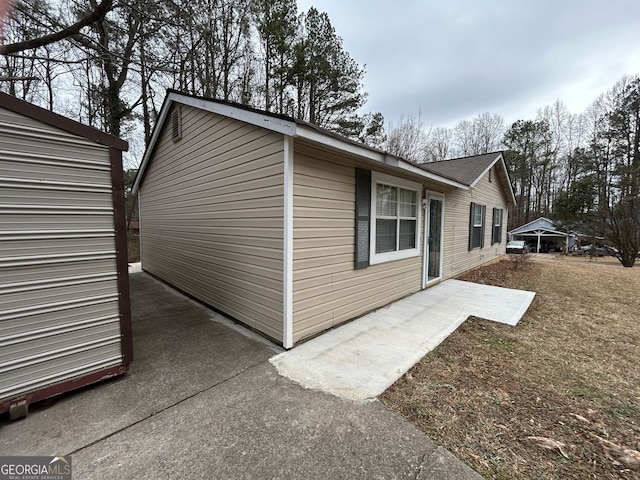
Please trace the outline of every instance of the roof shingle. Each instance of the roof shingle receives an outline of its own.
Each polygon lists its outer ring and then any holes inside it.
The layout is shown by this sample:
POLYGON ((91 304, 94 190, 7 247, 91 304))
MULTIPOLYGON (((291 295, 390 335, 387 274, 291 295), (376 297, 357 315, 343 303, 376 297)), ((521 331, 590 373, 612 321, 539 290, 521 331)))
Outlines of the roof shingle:
POLYGON ((448 178, 468 186, 471 186, 478 178, 503 152, 493 152, 490 153, 428 163, 417 165, 422 169, 428 172, 448 178))

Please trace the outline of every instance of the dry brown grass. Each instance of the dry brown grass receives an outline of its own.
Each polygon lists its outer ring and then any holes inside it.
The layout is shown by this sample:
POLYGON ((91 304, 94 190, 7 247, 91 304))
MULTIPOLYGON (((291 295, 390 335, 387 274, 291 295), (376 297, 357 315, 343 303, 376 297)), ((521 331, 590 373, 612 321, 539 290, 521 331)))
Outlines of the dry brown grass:
POLYGON ((434 351, 427 355, 381 397, 386 406, 398 412, 487 478, 506 479, 575 479, 640 478, 640 380, 640 267, 624 268, 616 263, 563 258, 552 261, 529 261, 515 269, 512 261, 505 261, 476 270, 461 279, 536 291, 536 298, 518 326, 512 327, 474 318, 470 319, 434 351))

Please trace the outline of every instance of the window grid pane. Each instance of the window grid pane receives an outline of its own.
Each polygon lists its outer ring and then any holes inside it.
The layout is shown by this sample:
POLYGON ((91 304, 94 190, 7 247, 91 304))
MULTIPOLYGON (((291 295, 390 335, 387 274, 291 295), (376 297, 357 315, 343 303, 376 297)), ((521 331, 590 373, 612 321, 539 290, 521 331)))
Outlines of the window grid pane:
POLYGON ((482 225, 482 206, 477 204, 475 205, 474 206, 474 227, 481 227, 482 225))
POLYGON ((382 184, 377 184, 376 199, 376 217, 386 217, 390 216, 395 217, 397 216, 397 189, 398 188, 382 184))
POLYGON ((399 189, 400 203, 400 208, 399 215, 402 217, 406 217, 415 218, 417 209, 417 194, 415 191, 403 189, 399 189))
POLYGON ((397 220, 381 219, 377 218, 376 221, 376 253, 383 253, 396 251, 396 228, 397 220))
POLYGON ((399 246, 399 250, 412 249, 416 247, 415 241, 416 237, 416 226, 417 222, 414 220, 400 220, 399 246))

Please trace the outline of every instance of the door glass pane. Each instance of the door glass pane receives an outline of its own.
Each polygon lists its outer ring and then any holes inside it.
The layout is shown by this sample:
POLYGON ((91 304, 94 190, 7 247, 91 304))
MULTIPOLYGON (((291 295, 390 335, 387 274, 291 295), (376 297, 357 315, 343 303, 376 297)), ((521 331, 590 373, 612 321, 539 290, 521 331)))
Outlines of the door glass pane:
POLYGON ((442 200, 430 199, 429 204, 429 224, 428 257, 427 280, 429 281, 441 277, 440 265, 441 263, 441 250, 442 228, 442 200))
POLYGON ((392 252, 396 250, 396 220, 392 219, 378 219, 376 221, 376 253, 392 252))

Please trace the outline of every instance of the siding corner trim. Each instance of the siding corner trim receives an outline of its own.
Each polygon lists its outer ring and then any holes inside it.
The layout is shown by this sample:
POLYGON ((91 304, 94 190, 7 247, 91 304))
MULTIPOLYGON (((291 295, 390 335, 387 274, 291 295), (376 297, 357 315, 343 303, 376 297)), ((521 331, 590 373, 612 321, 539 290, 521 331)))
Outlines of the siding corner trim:
POLYGON ((289 349, 293 347, 293 180, 294 144, 293 136, 284 135, 284 199, 283 232, 283 328, 282 336, 284 348, 289 349))

